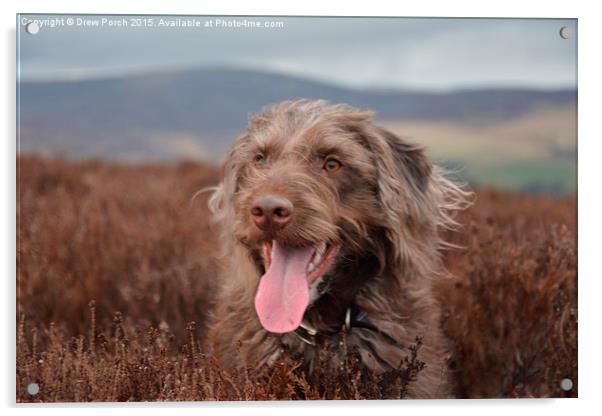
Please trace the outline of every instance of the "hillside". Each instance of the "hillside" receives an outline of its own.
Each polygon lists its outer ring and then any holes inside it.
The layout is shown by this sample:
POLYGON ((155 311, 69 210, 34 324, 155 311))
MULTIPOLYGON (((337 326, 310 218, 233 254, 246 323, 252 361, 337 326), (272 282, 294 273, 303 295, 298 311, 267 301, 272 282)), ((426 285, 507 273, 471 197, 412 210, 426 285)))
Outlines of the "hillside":
POLYGON ((508 121, 541 108, 575 106, 577 93, 571 90, 545 91, 522 89, 501 89, 456 91, 442 93, 428 93, 416 91, 402 91, 356 90, 272 73, 216 68, 141 75, 107 79, 60 82, 22 82, 19 86, 20 132, 20 151, 79 156, 95 156, 125 160, 164 160, 191 157, 212 160, 220 158, 238 133, 245 127, 247 116, 267 105, 281 100, 299 98, 326 99, 336 103, 345 103, 374 110, 381 120, 403 121, 412 120, 477 124, 508 121))
POLYGON ((422 145, 433 159, 457 172, 456 176, 476 186, 493 186, 504 189, 533 193, 543 193, 565 194, 577 191, 577 113, 574 107, 542 108, 506 121, 494 121, 484 124, 473 124, 454 121, 384 121, 385 126, 398 134, 422 145))

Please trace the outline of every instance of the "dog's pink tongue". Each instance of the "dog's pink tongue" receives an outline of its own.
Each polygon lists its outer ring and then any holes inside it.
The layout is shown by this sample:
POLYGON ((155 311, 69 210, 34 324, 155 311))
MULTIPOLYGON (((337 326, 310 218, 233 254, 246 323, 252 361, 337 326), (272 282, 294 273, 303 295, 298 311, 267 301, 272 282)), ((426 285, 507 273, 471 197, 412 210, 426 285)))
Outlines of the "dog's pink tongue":
POLYGON ((305 311, 309 303, 309 286, 306 274, 306 269, 315 249, 311 247, 300 248, 283 246, 274 241, 272 250, 270 267, 262 277, 255 298, 255 308, 262 326, 268 331, 276 333, 283 333, 294 331, 301 323, 305 311))

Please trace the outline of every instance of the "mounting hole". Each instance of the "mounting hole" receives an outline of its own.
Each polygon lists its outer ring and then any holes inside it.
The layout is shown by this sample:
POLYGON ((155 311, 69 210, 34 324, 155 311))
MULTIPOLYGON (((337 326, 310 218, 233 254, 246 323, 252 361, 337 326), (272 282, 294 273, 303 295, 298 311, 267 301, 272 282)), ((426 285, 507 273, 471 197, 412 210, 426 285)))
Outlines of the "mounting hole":
POLYGON ((568 378, 565 378, 561 380, 560 384, 560 388, 564 391, 568 391, 572 390, 573 386, 573 384, 572 380, 568 378))
POLYGON ((33 396, 38 394, 40 390, 38 383, 29 383, 26 388, 26 390, 28 394, 33 396))
POLYGON ((560 28, 559 33, 561 37, 561 38, 566 39, 570 38, 572 34, 572 33, 569 27, 564 26, 560 28))
POLYGON ((38 33, 40 29, 40 28, 39 24, 36 22, 31 22, 26 24, 25 29, 28 34, 34 35, 38 33))

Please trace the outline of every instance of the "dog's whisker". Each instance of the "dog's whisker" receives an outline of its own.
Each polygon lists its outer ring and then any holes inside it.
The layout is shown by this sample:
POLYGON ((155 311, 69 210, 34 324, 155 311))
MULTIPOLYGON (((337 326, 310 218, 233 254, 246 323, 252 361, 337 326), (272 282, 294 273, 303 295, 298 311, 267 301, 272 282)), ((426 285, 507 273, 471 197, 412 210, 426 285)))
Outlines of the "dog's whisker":
POLYGON ((192 196, 189 202, 191 204, 193 203, 198 196, 204 193, 213 192, 214 192, 219 188, 216 186, 208 186, 203 188, 202 188, 195 192, 192 196))

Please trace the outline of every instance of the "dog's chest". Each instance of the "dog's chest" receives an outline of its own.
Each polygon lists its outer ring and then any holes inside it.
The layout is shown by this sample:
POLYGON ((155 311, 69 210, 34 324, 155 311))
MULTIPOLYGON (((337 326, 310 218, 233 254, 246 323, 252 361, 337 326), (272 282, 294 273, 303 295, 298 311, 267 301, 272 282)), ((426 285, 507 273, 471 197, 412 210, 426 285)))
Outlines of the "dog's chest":
POLYGON ((365 328, 356 328, 349 331, 342 331, 331 334, 317 334, 309 337, 304 333, 292 333, 282 337, 281 342, 284 352, 294 358, 302 358, 304 364, 311 373, 317 370, 325 371, 339 368, 360 367, 378 372, 386 371, 397 366, 409 351, 394 340, 387 340, 381 335, 365 328))
POLYGON ((306 366, 312 371, 318 367, 325 368, 331 368, 335 366, 343 365, 345 361, 350 355, 349 347, 358 343, 354 335, 342 333, 328 334, 319 334, 312 336, 307 336, 307 334, 302 334, 293 333, 282 337, 282 343, 284 352, 294 358, 301 358, 306 366))

